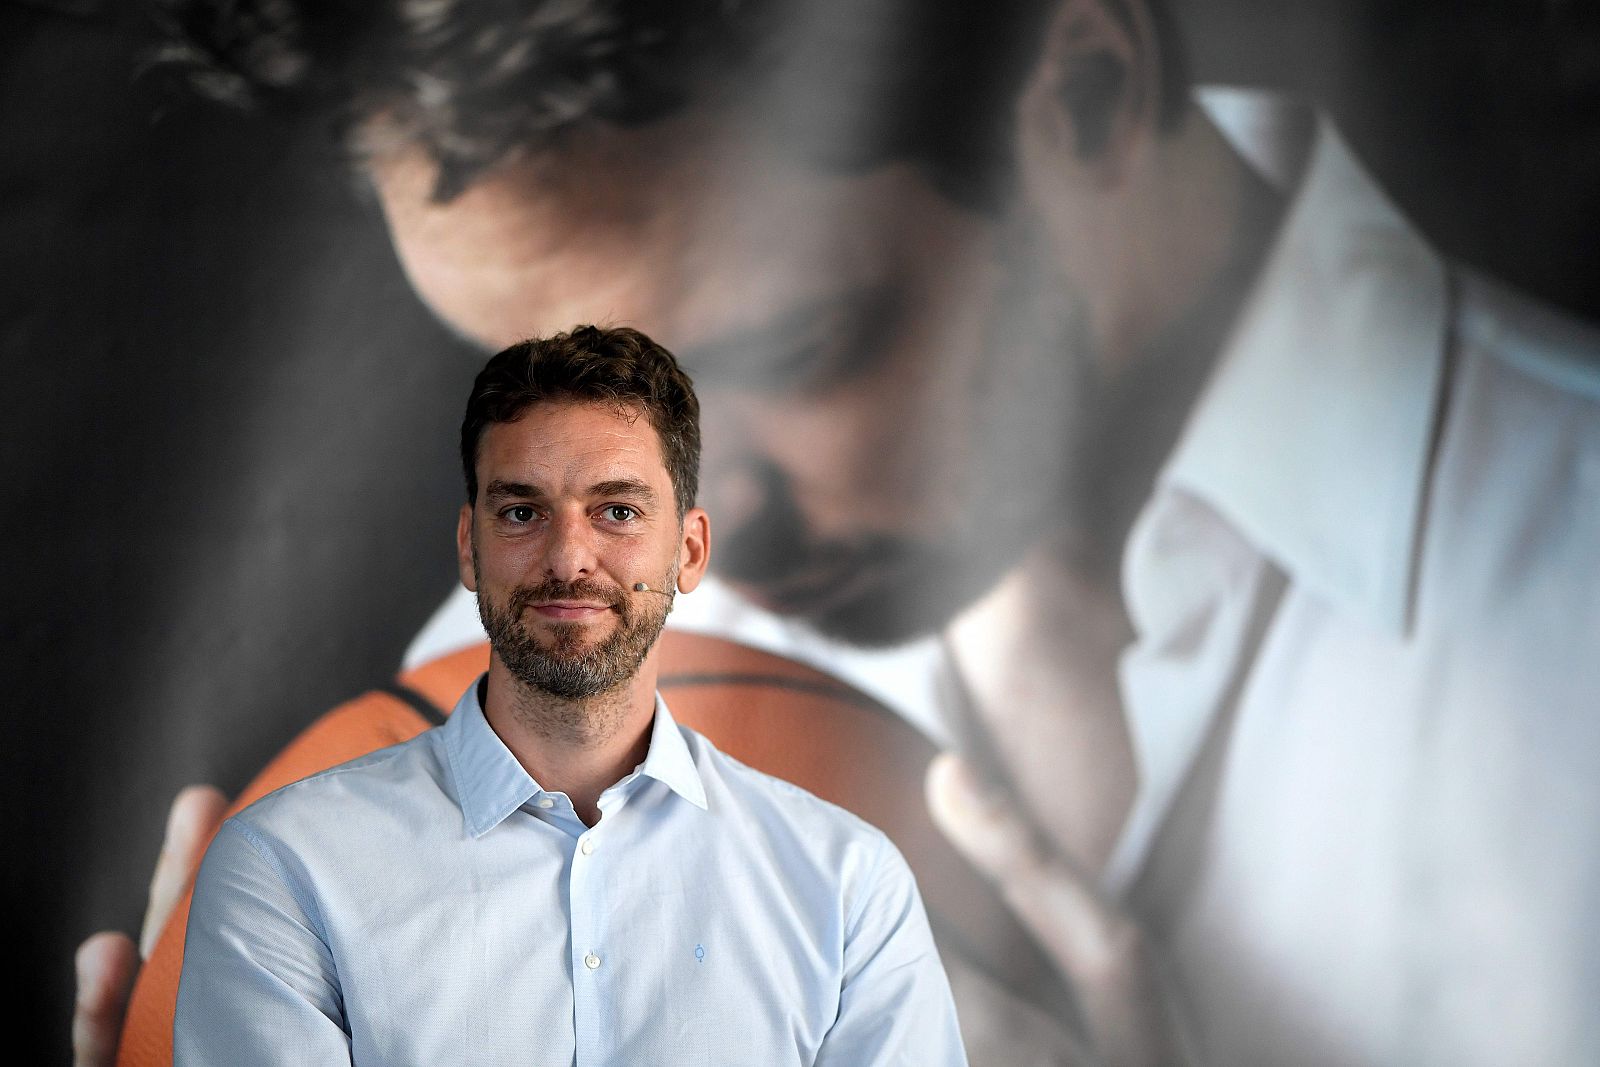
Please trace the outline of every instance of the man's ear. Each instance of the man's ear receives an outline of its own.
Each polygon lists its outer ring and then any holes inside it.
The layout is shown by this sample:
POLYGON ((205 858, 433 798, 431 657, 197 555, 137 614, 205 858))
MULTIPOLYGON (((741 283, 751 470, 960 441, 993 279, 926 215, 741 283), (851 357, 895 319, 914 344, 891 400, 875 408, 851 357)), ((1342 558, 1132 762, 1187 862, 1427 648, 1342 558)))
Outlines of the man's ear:
POLYGON ((458 514, 458 524, 456 534, 459 579, 468 590, 476 592, 474 558, 472 539, 473 505, 469 503, 462 506, 458 514))
POLYGON ((697 587, 707 570, 710 553, 710 532, 709 517, 704 509, 696 507, 689 510, 684 516, 678 562, 677 587, 680 592, 690 592, 697 587))
POLYGON ((1061 166, 1081 170, 1097 183, 1115 183, 1139 138, 1152 134, 1159 120, 1162 70, 1151 17, 1142 0, 1064 0, 1050 24, 1040 63, 1022 98, 1020 118, 1024 137, 1032 139, 1032 147, 1061 166))

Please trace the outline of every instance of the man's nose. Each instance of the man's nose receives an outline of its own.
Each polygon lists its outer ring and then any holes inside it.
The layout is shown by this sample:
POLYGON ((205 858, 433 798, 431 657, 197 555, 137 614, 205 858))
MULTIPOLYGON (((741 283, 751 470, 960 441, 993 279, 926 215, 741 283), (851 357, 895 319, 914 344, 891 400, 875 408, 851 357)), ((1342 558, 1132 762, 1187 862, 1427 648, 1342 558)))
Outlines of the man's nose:
POLYGON ((558 514, 551 519, 546 542, 544 563, 546 575, 559 581, 568 582, 593 576, 597 568, 595 532, 585 515, 569 514, 558 514))

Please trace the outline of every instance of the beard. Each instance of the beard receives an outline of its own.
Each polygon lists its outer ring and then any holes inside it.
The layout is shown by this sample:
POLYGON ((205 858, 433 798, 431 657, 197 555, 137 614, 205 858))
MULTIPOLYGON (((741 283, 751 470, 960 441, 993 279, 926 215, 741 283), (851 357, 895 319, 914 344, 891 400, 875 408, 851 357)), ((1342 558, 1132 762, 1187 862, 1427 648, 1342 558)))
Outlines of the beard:
POLYGON ((549 580, 536 585, 515 587, 502 606, 480 592, 478 599, 480 618, 496 655, 516 679, 531 689, 574 703, 587 701, 625 685, 636 674, 664 626, 675 586, 675 572, 667 584, 668 596, 630 597, 620 589, 589 580, 570 582, 549 580), (530 604, 558 599, 576 599, 605 603, 619 614, 619 621, 611 634, 593 645, 585 642, 583 623, 557 622, 549 625, 549 638, 540 639, 523 624, 523 615, 530 604))

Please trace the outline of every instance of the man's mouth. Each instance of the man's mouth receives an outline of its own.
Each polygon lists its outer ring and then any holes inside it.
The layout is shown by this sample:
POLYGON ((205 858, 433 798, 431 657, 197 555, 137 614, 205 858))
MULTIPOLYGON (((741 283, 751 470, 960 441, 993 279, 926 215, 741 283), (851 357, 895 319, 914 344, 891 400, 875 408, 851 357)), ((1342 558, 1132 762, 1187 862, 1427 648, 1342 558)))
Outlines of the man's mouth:
POLYGON ((592 619, 609 613, 614 609, 608 604, 601 604, 572 601, 531 602, 527 607, 542 618, 559 621, 582 621, 592 619))
POLYGON ((522 588, 513 598, 510 607, 514 615, 528 613, 544 621, 579 623, 597 620, 615 612, 622 615, 623 597, 595 582, 584 581, 572 583, 545 582, 542 586, 522 588))

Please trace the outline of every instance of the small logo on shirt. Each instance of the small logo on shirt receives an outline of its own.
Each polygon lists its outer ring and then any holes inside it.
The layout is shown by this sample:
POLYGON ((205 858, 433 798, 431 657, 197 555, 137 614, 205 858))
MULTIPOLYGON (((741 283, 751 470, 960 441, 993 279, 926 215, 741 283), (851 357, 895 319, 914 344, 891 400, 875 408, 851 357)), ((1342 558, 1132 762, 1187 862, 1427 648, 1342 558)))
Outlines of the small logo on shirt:
POLYGON ((706 955, 703 945, 697 944, 695 947, 694 953, 697 963, 703 963, 706 955))

